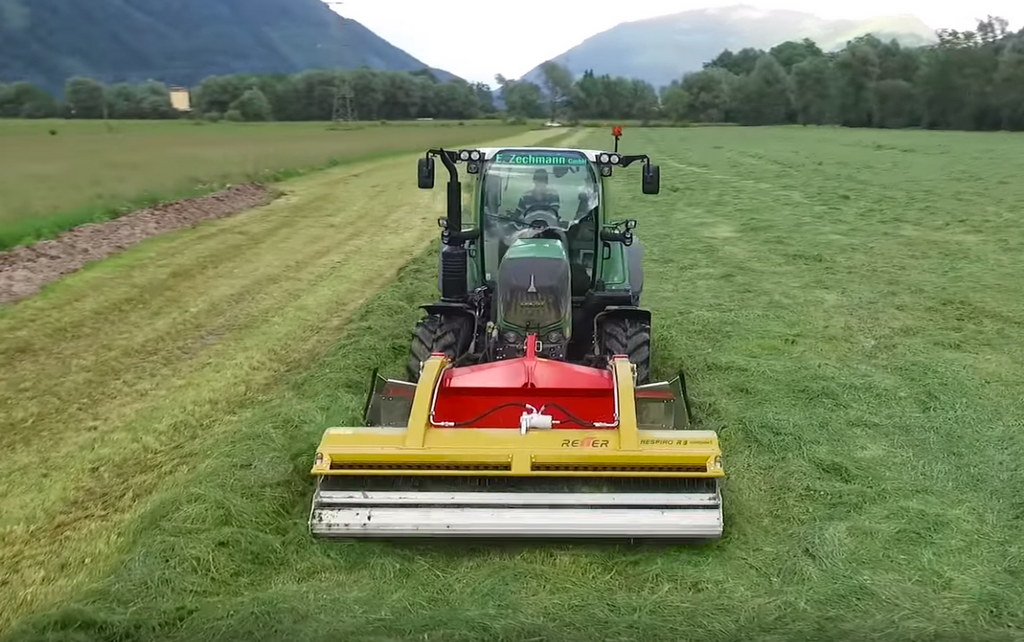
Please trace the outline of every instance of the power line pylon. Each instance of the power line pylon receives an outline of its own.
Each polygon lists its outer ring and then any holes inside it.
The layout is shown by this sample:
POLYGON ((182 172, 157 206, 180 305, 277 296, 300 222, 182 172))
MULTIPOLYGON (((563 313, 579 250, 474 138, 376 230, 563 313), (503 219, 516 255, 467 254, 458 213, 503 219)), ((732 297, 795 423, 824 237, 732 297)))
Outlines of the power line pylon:
MULTIPOLYGON (((335 88, 334 103, 332 113, 332 122, 338 122, 344 120, 350 122, 354 120, 353 103, 355 97, 355 93, 347 74, 346 69, 346 76, 339 79, 340 81, 335 88)), ((344 4, 341 0, 322 0, 333 10, 344 4)), ((345 26, 345 18, 338 13, 338 18, 341 25, 345 26)), ((347 41, 342 44, 343 49, 350 50, 351 46, 347 41)))

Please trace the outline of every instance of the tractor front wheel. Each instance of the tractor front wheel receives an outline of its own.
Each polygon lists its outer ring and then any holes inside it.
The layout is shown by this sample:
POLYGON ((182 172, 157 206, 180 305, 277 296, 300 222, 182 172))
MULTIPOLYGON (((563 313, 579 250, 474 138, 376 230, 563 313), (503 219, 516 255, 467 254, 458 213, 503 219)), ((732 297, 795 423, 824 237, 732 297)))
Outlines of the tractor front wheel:
POLYGON ((614 355, 626 355, 631 363, 635 365, 637 374, 636 385, 643 385, 649 382, 650 372, 651 342, 651 325, 631 318, 619 318, 613 317, 602 322, 600 326, 600 337, 601 355, 609 362, 614 355))
POLYGON ((410 382, 418 383, 421 365, 430 357, 431 353, 438 352, 445 354, 449 359, 454 360, 463 355, 469 348, 472 340, 473 320, 467 316, 453 316, 429 315, 418 323, 414 331, 407 369, 407 377, 410 382))

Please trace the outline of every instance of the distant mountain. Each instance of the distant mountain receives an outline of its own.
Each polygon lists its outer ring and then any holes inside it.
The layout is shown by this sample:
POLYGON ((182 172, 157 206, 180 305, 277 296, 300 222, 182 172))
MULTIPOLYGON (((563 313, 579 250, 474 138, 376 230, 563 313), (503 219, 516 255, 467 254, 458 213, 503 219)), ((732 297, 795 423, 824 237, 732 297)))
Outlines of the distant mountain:
MULTIPOLYGON (((787 40, 812 38, 824 51, 842 47, 847 41, 870 32, 883 40, 896 39, 904 46, 925 45, 935 41, 934 31, 914 16, 881 17, 865 20, 828 20, 806 13, 782 10, 762 10, 743 5, 703 9, 621 24, 591 37, 554 59, 578 76, 590 68, 598 75, 606 74, 644 79, 658 87, 668 84, 688 72, 701 70, 703 64, 727 48, 735 51, 748 47, 768 49, 787 40)), ((542 75, 539 66, 524 75, 524 79, 541 83, 542 75)))
MULTIPOLYGON (((354 68, 364 65, 380 70, 415 71, 429 66, 381 38, 358 22, 342 18, 319 0, 0 0, 0 81, 27 80, 59 94, 67 78, 82 74, 105 82, 157 80, 190 87, 210 75, 237 73, 291 73, 313 68, 354 68)), ((446 71, 431 69, 442 82, 455 77, 446 71)))

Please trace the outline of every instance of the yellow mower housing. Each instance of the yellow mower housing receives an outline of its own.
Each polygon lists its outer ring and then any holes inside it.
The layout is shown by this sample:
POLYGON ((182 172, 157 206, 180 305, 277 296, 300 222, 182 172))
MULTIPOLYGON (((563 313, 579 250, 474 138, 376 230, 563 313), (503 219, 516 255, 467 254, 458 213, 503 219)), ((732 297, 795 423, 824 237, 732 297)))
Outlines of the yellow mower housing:
MULTIPOLYGON (((530 410, 557 403, 548 391, 533 387, 491 386, 481 403, 500 405, 503 398, 519 394, 539 404, 520 403, 519 427, 449 426, 441 415, 446 394, 457 404, 459 392, 481 395, 481 385, 459 388, 458 369, 443 355, 433 355, 426 361, 418 384, 376 377, 369 403, 366 428, 328 428, 320 442, 311 472, 318 480, 308 524, 317 537, 472 536, 580 537, 713 539, 722 536, 723 522, 719 482, 724 475, 716 433, 689 429, 681 378, 634 388, 632 366, 625 357, 616 358, 601 377, 614 401, 613 426, 598 428, 549 428, 552 416, 530 410)), ((508 371, 529 370, 531 355, 501 364, 508 371)))

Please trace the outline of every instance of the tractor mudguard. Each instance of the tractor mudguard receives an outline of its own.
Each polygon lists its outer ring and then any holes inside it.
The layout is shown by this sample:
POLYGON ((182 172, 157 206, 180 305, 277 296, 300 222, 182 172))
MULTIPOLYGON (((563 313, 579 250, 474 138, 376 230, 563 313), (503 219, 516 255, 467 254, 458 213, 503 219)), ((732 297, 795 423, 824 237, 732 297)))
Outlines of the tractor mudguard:
POLYGON ((464 315, 469 317, 475 320, 476 316, 474 310, 466 304, 454 302, 442 302, 444 301, 419 306, 419 308, 424 310, 429 315, 447 316, 464 315))
POLYGON ((652 319, 652 315, 650 311, 645 309, 633 306, 608 306, 595 316, 595 328, 600 321, 609 317, 632 318, 644 323, 650 324, 652 319))
POLYGON ((652 315, 650 311, 645 309, 633 306, 608 306, 596 315, 593 322, 593 328, 595 340, 599 335, 601 323, 607 319, 612 318, 631 318, 645 324, 650 325, 652 322, 652 315))
POLYGON ((629 276, 629 283, 634 302, 639 302, 642 293, 644 280, 643 265, 644 249, 643 245, 635 235, 634 240, 632 244, 625 247, 629 276))

